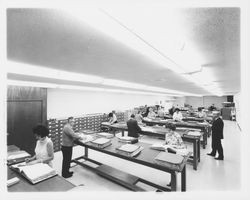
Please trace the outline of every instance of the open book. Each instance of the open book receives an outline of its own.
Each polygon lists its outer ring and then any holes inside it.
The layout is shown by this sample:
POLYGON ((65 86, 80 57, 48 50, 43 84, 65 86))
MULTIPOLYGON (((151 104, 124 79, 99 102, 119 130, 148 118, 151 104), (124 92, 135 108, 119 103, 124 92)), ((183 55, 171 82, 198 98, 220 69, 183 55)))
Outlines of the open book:
POLYGON ((39 163, 32 165, 26 165, 26 163, 24 162, 22 163, 16 164, 11 166, 12 169, 18 172, 31 182, 33 184, 35 184, 42 181, 54 176, 57 175, 57 172, 47 164, 43 163, 39 163))
POLYGON ((104 132, 100 132, 96 134, 97 136, 107 138, 113 138, 114 136, 115 135, 110 133, 104 132))
POLYGON ((104 148, 110 145, 111 145, 111 140, 106 138, 100 138, 96 139, 92 141, 91 142, 92 146, 93 146, 100 148, 104 148))

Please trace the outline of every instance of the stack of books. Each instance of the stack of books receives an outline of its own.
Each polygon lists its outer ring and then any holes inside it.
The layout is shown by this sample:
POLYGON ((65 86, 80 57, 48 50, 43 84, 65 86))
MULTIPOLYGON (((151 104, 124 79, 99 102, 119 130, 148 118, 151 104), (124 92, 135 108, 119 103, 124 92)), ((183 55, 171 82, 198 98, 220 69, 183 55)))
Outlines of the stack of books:
POLYGON ((91 142, 92 146, 99 148, 104 148, 110 145, 111 145, 111 140, 107 138, 99 138, 97 139, 96 139, 92 141, 91 142))
POLYGON ((16 164, 11 166, 12 169, 18 172, 23 176, 29 181, 33 184, 35 184, 45 180, 49 178, 57 175, 57 172, 47 164, 43 163, 39 163, 32 165, 26 165, 25 161, 24 163, 16 164))
POLYGON ((199 131, 188 131, 187 135, 192 136, 196 136, 197 137, 201 136, 201 132, 199 131))
POLYGON ((143 147, 137 145, 131 144, 125 144, 116 149, 118 153, 123 155, 131 157, 135 156, 139 154, 143 148, 143 147))
POLYGON ((83 130, 79 131, 86 135, 93 134, 97 132, 92 130, 87 129, 89 130, 83 130))
POLYGON ((173 164, 178 165, 182 163, 184 159, 183 156, 176 154, 174 154, 166 152, 161 152, 155 157, 155 161, 156 163, 157 164, 169 167, 169 166, 173 164))
POLYGON ((97 136, 106 138, 110 139, 108 138, 113 138, 114 136, 115 135, 110 133, 104 132, 100 132, 96 134, 97 136))
POLYGON ((138 143, 138 138, 127 136, 119 136, 118 139, 119 142, 128 143, 132 144, 137 143, 138 143))
POLYGON ((8 152, 7 159, 7 164, 9 165, 22 162, 27 158, 31 156, 30 154, 25 151, 21 150, 17 150, 19 151, 14 151, 8 152))

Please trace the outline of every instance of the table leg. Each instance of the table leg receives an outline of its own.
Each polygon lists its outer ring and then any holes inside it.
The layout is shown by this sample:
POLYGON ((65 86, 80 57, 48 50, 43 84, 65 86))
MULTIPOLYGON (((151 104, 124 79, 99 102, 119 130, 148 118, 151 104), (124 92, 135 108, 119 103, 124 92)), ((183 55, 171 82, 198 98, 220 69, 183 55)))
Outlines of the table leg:
POLYGON ((200 163, 200 140, 199 138, 197 143, 198 147, 197 145, 198 154, 198 160, 200 163))
POLYGON ((84 156, 87 157, 88 157, 88 149, 85 145, 85 152, 84 156))
POLYGON ((197 148, 198 144, 197 146, 197 141, 196 139, 193 143, 193 169, 197 170, 198 160, 198 159, 197 156, 198 158, 197 153, 197 148))
POLYGON ((172 172, 171 175, 171 191, 176 191, 177 189, 177 177, 176 172, 172 172))
POLYGON ((183 191, 181 192, 186 191, 186 165, 185 165, 181 173, 181 191, 183 191))

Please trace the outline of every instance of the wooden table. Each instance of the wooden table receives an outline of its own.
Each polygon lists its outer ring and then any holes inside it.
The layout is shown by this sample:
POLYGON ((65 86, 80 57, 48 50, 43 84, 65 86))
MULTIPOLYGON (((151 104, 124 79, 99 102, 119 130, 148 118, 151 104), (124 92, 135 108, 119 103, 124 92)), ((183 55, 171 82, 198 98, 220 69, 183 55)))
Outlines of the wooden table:
POLYGON ((74 159, 71 161, 88 168, 94 171, 108 179, 121 185, 131 190, 136 191, 144 191, 141 187, 136 186, 136 183, 142 182, 151 186, 157 188, 162 191, 177 191, 177 173, 180 172, 181 174, 181 191, 186 191, 186 164, 188 157, 186 157, 180 166, 176 167, 168 167, 156 164, 154 159, 161 151, 151 149, 149 144, 142 143, 140 142, 135 144, 142 146, 143 150, 135 157, 131 157, 120 154, 116 152, 116 148, 125 143, 118 142, 118 138, 115 137, 111 139, 113 144, 103 149, 92 146, 90 142, 84 143, 78 140, 74 142, 76 144, 85 147, 84 155, 74 159), (166 172, 171 174, 171 187, 164 187, 151 182, 119 170, 103 164, 97 161, 90 158, 88 154, 88 149, 90 149, 110 155, 149 167, 166 172), (86 165, 86 161, 91 162, 99 166, 98 167, 94 167, 87 164, 86 165), (84 160, 84 162, 80 162, 79 160, 84 160))
POLYGON ((8 192, 47 192, 62 191, 66 191, 71 189, 75 187, 75 185, 69 182, 65 179, 62 177, 58 175, 33 185, 34 184, 32 184, 20 174, 14 171, 8 167, 7 169, 8 177, 7 175, 8 179, 10 179, 16 177, 20 179, 21 180, 17 183, 7 188, 8 190, 8 192))
POLYGON ((163 126, 167 124, 165 123, 172 123, 176 125, 176 127, 180 127, 193 129, 197 129, 201 130, 204 134, 203 135, 203 142, 202 140, 203 149, 205 149, 207 144, 207 140, 209 133, 209 124, 204 124, 197 122, 177 122, 173 120, 159 120, 151 119, 149 120, 144 118, 142 121, 144 123, 150 126, 158 125, 163 126))
MULTIPOLYGON (((196 170, 197 170, 198 163, 200 162, 200 140, 202 136, 189 136, 184 132, 180 130, 179 132, 177 129, 177 131, 182 137, 183 141, 185 141, 193 144, 193 156, 190 156, 188 160, 190 162, 193 164, 193 169, 196 170)), ((141 134, 148 135, 154 137, 160 138, 161 139, 165 139, 165 135, 168 130, 165 128, 161 126, 155 127, 157 126, 140 126, 142 131, 141 134)), ((122 122, 110 125, 109 123, 104 122, 100 125, 105 126, 111 127, 114 129, 122 131, 122 135, 124 136, 124 131, 127 131, 128 129, 126 123, 122 122)))

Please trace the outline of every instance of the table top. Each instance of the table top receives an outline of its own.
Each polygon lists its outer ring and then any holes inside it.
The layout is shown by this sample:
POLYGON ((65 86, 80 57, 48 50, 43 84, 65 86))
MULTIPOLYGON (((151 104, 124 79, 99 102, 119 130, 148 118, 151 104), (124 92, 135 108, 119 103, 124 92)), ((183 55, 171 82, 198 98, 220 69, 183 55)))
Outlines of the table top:
POLYGON ((164 166, 156 164, 154 158, 161 152, 158 150, 152 149, 150 148, 151 144, 143 143, 139 141, 139 142, 134 145, 137 145, 143 147, 142 151, 136 156, 135 157, 131 157, 123 155, 118 153, 116 149, 123 145, 125 143, 120 142, 117 137, 113 137, 115 138, 111 138, 111 145, 102 149, 91 145, 91 142, 84 143, 78 140, 75 141, 76 144, 92 149, 111 155, 121 158, 150 167, 164 171, 171 172, 178 171, 182 171, 187 161, 188 157, 184 157, 183 163, 182 163, 178 165, 173 164, 169 164, 169 166, 164 166))
POLYGON ((7 170, 8 176, 8 180, 15 177, 19 178, 20 180, 19 182, 13 185, 8 187, 8 192, 39 192, 37 191, 44 192, 65 191, 69 190, 75 187, 75 185, 66 180, 62 177, 58 175, 33 185, 20 174, 12 170, 8 167, 7 170))

